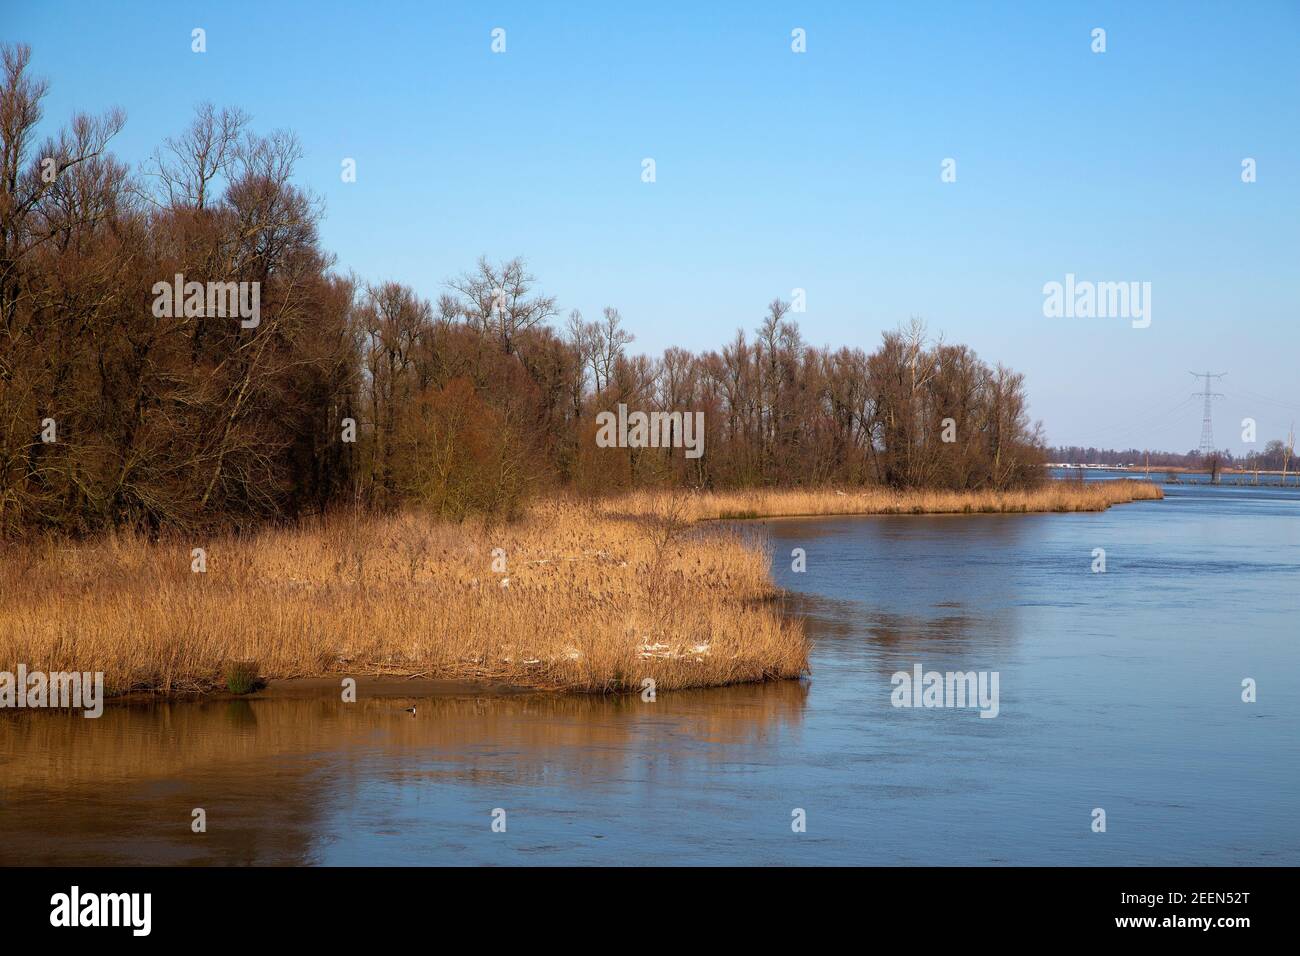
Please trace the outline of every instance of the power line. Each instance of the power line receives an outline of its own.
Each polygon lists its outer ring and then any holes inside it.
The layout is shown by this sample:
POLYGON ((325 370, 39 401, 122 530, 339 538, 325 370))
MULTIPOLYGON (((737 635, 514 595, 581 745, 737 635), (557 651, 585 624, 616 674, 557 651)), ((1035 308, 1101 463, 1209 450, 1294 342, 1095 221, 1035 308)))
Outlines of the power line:
POLYGON ((1175 427, 1181 429, 1185 420, 1183 412, 1200 396, 1198 392, 1196 396, 1182 398, 1177 404, 1141 417, 1131 418, 1127 426, 1099 429, 1099 440, 1094 442, 1095 447, 1102 448, 1108 447, 1115 451, 1123 450, 1128 447, 1125 443, 1141 441, 1144 447, 1149 447, 1149 443, 1144 440, 1155 434, 1165 434, 1175 427))
POLYGON ((1246 389, 1234 389, 1234 395, 1242 397, 1251 402, 1260 401, 1289 409, 1300 409, 1300 404, 1280 400, 1256 393, 1246 389))
MULTIPOLYGON (((1104 422, 1099 425, 1090 426, 1089 431, 1095 436, 1101 436, 1087 443, 1099 448, 1105 446, 1108 440, 1112 445, 1117 437, 1127 440, 1130 435, 1143 431, 1147 428, 1158 423, 1165 424, 1170 415, 1182 409, 1193 400, 1184 395, 1176 404, 1160 409, 1153 408, 1154 402, 1145 400, 1136 404, 1144 410, 1135 414, 1130 410, 1124 417, 1104 422)), ((1168 401, 1171 394, 1167 393, 1163 396, 1155 396, 1168 401)))

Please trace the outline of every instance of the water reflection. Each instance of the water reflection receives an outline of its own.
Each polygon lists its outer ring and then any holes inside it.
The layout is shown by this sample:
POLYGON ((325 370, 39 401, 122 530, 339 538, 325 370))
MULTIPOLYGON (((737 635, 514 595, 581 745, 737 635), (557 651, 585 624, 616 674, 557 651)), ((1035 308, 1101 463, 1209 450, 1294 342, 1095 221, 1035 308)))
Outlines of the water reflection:
POLYGON ((610 697, 527 695, 483 699, 382 697, 346 704, 329 696, 111 705, 98 720, 51 712, 13 712, 0 720, 0 864, 229 863, 318 863, 317 844, 337 803, 349 803, 372 778, 407 787, 539 788, 619 778, 648 753, 664 773, 686 763, 699 773, 712 763, 754 760, 775 734, 795 734, 809 693, 806 682, 781 683, 663 694, 652 705, 635 696, 610 697), (208 831, 197 835, 190 829, 194 807, 207 811, 208 831))
MULTIPOLYGON (((816 639, 864 643, 859 656, 876 657, 880 668, 892 673, 896 662, 934 654, 948 659, 1016 644, 1021 634, 1021 608, 1036 601, 1029 580, 1039 575, 1050 555, 1043 555, 1041 545, 1031 549, 1037 515, 984 516, 885 516, 869 518, 794 519, 775 523, 769 532, 779 542, 797 542, 807 550, 810 569, 815 561, 816 594, 801 595, 791 605, 813 622, 816 639)), ((806 587, 810 572, 795 573, 777 555, 772 566, 778 582, 790 590, 806 587)))

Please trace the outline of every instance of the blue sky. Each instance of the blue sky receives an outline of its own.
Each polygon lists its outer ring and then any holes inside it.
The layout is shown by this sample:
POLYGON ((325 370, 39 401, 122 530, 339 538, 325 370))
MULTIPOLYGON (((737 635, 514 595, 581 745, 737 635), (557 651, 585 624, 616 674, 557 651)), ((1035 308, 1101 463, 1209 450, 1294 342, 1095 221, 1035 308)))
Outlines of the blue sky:
POLYGON ((307 150, 297 178, 326 201, 322 243, 365 279, 400 279, 430 296, 479 257, 525 256, 547 292, 593 319, 604 305, 618 306, 642 350, 718 348, 738 327, 755 328, 771 298, 806 289, 807 312, 796 317, 810 343, 874 347, 881 332, 917 314, 935 331, 1026 373, 1032 408, 1054 442, 1189 450, 1199 440, 1201 411, 1189 369, 1227 372, 1215 410, 1217 445, 1242 451, 1239 420, 1256 417, 1261 440, 1283 436, 1300 402, 1300 3, 807 3, 499 4, 439 3, 1 3, 0 38, 31 43, 36 72, 51 79, 45 123, 118 105, 129 115, 115 152, 134 163, 187 123, 198 101, 244 107, 259 130, 294 129, 307 150), (1070 273, 1083 280, 1152 282, 1152 325, 1135 330, 1126 319, 1045 318, 1042 287, 1070 273), (207 53, 190 52, 192 28, 207 30, 207 53), (1256 159, 1258 182, 1241 183, 1241 160, 1256 159), (340 181, 342 158, 356 158, 357 182, 340 181), (807 53, 790 51, 793 28, 806 30, 807 53), (506 53, 491 52, 491 30, 506 29, 506 53), (957 182, 940 182, 943 159, 956 159, 957 182), (1106 53, 1091 52, 1093 28, 1106 29, 1106 53), (656 183, 640 181, 644 157, 656 160, 656 183))

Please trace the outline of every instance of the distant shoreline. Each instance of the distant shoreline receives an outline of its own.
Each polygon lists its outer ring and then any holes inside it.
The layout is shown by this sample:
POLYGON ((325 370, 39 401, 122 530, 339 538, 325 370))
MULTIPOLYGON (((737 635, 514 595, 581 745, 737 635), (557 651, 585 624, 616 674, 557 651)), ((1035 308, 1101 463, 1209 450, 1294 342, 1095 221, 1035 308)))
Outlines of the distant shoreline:
MULTIPOLYGON (((1144 467, 1115 465, 1052 463, 1043 466, 1048 469, 1068 470, 1083 472, 1098 471, 1122 473, 1136 476, 1150 473, 1173 473, 1210 474, 1210 469, 1176 465, 1167 465, 1144 467)), ((1297 469, 1291 469, 1285 472, 1279 469, 1251 469, 1232 467, 1219 468, 1219 474, 1249 475, 1298 477, 1300 473, 1297 469)))

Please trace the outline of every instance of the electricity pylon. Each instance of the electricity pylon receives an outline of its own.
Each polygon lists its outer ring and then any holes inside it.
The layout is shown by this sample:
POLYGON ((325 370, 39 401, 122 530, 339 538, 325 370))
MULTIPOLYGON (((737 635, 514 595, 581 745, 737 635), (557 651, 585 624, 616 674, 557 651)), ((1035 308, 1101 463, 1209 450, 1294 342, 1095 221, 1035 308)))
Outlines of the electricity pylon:
POLYGON ((1223 378, 1228 373, 1203 373, 1189 372, 1195 377, 1205 379, 1205 387, 1203 392, 1192 393, 1192 397, 1204 397, 1203 421, 1199 449, 1203 457, 1210 455, 1215 451, 1212 427, 1212 399, 1225 397, 1220 393, 1211 393, 1210 388, 1210 380, 1223 378))
POLYGON ((1294 420, 1289 430, 1288 439, 1284 455, 1281 485, 1286 486, 1287 472, 1290 460, 1294 454, 1295 441, 1294 420))

